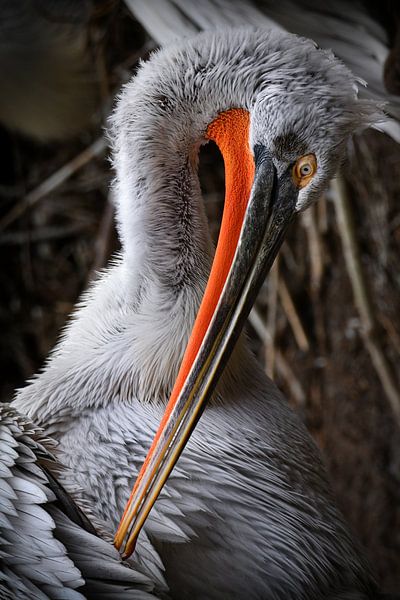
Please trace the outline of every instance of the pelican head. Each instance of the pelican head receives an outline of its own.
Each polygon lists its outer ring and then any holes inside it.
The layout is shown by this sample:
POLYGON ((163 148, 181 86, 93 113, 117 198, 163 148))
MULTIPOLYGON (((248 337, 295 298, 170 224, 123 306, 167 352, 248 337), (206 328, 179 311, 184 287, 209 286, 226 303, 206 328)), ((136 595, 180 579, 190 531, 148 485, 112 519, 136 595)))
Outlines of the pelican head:
MULTIPOLYGON (((241 29, 203 34, 154 55, 122 93, 115 114, 117 169, 125 169, 126 178, 133 177, 126 169, 133 163, 124 159, 129 153, 130 133, 140 126, 140 106, 152 111, 153 125, 151 134, 161 152, 187 157, 195 166, 198 147, 209 140, 215 141, 222 153, 225 165, 226 198, 218 243, 206 288, 174 387, 161 424, 136 483, 114 542, 128 554, 132 552, 138 534, 161 489, 190 436, 224 368, 258 292, 277 254, 289 225, 298 213, 319 197, 342 160, 347 140, 354 131, 376 120, 378 110, 373 102, 358 99, 356 81, 348 69, 328 51, 319 49, 312 41, 282 32, 254 29, 241 29), (119 149, 125 146, 124 157, 119 149)), ((123 230, 125 220, 122 207, 120 214, 122 236, 128 244, 129 232, 123 230)), ((149 161, 154 161, 154 144, 149 161)))

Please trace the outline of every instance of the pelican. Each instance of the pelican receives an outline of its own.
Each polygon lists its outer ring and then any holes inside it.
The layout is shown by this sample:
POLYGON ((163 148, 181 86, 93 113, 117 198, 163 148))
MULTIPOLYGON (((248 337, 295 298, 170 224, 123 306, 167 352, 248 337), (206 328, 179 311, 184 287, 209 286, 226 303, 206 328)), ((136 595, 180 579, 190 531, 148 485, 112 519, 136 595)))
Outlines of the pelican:
POLYGON ((82 600, 86 598, 116 600, 130 599, 141 600, 150 600, 158 597, 151 592, 166 590, 158 564, 152 562, 152 557, 148 554, 148 567, 140 571, 137 565, 122 563, 117 553, 110 543, 98 536, 93 525, 57 481, 57 473, 64 468, 54 459, 55 443, 44 435, 43 431, 24 418, 11 405, 1 404, 0 409, 0 551, 1 555, 0 600, 45 600, 49 599, 82 600))
POLYGON ((360 90, 361 95, 386 103, 386 110, 392 118, 380 123, 378 128, 383 130, 396 141, 400 143, 400 124, 399 71, 397 67, 396 46, 383 27, 381 21, 391 22, 394 32, 399 19, 395 3, 387 3, 376 8, 376 3, 357 0, 350 3, 345 0, 282 0, 278 2, 271 0, 208 0, 204 2, 189 0, 125 0, 125 4, 158 44, 164 45, 179 37, 188 37, 198 31, 217 29, 222 27, 247 25, 273 27, 313 39, 323 48, 331 49, 357 77, 367 82, 367 87, 360 90))
POLYGON ((58 457, 69 469, 60 473, 60 480, 67 490, 81 489, 75 501, 86 503, 111 534, 116 529, 136 476, 141 472, 116 535, 116 544, 128 555, 136 544, 135 555, 140 562, 149 540, 161 557, 170 596, 175 599, 374 599, 377 589, 373 574, 334 501, 320 453, 303 424, 252 355, 240 329, 294 216, 318 198, 342 160, 349 135, 380 117, 374 102, 358 98, 356 80, 347 68, 328 51, 319 49, 312 41, 276 30, 248 28, 204 33, 154 54, 121 93, 111 122, 118 224, 123 252, 85 295, 43 371, 18 393, 14 405, 58 441, 58 457), (214 255, 203 207, 197 169, 199 147, 210 140, 218 144, 225 161, 226 197, 218 244, 214 255))

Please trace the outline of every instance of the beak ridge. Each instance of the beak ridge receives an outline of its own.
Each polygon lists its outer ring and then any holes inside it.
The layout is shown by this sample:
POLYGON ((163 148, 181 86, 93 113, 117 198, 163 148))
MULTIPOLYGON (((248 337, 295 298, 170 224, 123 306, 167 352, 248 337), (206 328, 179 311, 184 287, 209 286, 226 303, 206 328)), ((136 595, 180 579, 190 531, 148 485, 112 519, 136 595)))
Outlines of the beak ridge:
POLYGON ((120 548, 126 538, 124 556, 129 556, 134 549, 135 541, 156 499, 188 440, 229 358, 260 287, 273 263, 288 227, 294 216, 298 192, 292 180, 290 170, 279 177, 271 156, 265 147, 259 145, 254 148, 255 176, 234 258, 227 278, 216 308, 197 355, 163 431, 159 438, 151 460, 146 471, 149 477, 143 477, 134 496, 129 502, 115 540, 116 546, 120 548))

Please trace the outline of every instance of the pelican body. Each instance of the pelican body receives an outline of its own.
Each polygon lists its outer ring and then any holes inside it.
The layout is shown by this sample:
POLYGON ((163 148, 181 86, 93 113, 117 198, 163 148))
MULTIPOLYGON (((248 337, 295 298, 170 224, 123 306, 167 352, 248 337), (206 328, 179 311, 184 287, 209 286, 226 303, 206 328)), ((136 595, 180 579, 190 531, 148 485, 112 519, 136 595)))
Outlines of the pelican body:
MULTIPOLYGON (((10 405, 0 403, 0 522, 1 526, 0 543, 0 600, 83 600, 87 598, 95 600, 150 600, 158 597, 151 593, 157 586, 157 579, 147 568, 147 575, 132 564, 123 564, 118 554, 111 544, 100 537, 93 525, 57 481, 57 474, 64 469, 54 458, 55 442, 44 435, 42 431, 23 417, 10 405)), ((158 590, 162 590, 162 578, 158 578, 158 590)))
MULTIPOLYGON (((42 373, 18 393, 14 404, 59 441, 59 457, 70 468, 61 481, 67 489, 79 485, 82 499, 113 533, 160 422, 161 426, 138 482, 146 495, 153 478, 171 473, 162 461, 149 471, 152 457, 163 458, 175 451, 170 467, 183 452, 162 491, 159 484, 153 499, 161 492, 136 543, 136 557, 140 563, 151 541, 155 558, 161 557, 171 599, 294 600, 375 598, 376 583, 333 498, 319 451, 301 421, 260 367, 238 332, 258 286, 277 251, 290 219, 320 195, 342 158, 349 134, 376 119, 376 108, 370 101, 358 99, 354 77, 330 52, 318 49, 311 41, 273 30, 239 29, 203 34, 155 54, 120 94, 110 128, 116 177, 117 218, 123 252, 85 295, 42 373), (197 173, 199 147, 211 138, 219 145, 226 164, 226 212, 214 260, 197 173), (185 392, 193 401, 190 421, 184 432, 176 427, 186 419, 188 403, 172 426, 176 434, 168 450, 158 448, 185 392), (244 272, 238 264, 251 273, 238 292, 237 286, 244 272), (173 407, 162 418, 172 389, 173 407)), ((124 536, 128 525, 124 524, 117 537, 124 536)), ((124 519, 132 519, 129 506, 124 519)))

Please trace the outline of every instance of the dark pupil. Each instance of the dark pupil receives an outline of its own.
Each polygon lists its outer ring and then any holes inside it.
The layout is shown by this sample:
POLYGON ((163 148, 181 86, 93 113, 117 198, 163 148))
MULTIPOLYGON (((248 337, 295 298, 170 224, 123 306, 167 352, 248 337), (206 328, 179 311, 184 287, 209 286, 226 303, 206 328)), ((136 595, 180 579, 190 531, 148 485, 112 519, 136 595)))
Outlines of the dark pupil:
POLYGON ((310 174, 311 170, 310 165, 303 165, 301 168, 301 173, 302 175, 306 175, 310 174))

